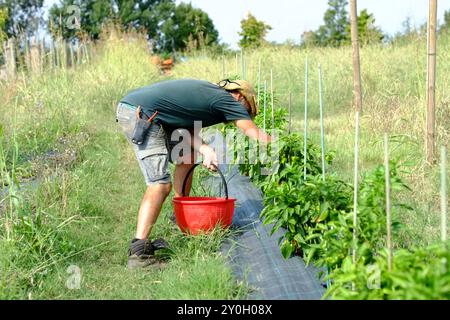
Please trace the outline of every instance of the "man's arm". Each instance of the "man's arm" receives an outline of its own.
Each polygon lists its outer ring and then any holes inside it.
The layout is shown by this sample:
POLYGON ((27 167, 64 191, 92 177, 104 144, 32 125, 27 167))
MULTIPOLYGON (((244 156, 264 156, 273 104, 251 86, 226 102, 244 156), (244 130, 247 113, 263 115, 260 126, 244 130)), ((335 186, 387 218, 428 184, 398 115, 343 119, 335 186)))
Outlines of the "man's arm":
POLYGON ((261 143, 266 144, 270 143, 272 141, 272 137, 264 132, 256 126, 256 124, 251 120, 238 120, 236 121, 235 122, 236 126, 247 136, 249 137, 257 140, 261 143))

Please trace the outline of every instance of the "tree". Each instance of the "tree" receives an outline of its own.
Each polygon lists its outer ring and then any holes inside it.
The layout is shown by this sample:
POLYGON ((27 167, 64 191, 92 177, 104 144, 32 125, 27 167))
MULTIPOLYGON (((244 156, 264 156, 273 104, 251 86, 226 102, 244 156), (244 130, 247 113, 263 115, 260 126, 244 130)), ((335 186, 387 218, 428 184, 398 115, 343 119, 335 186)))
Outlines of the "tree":
POLYGON ((346 9, 348 4, 347 0, 329 0, 328 3, 329 9, 325 12, 324 17, 324 25, 320 26, 318 30, 315 33, 315 37, 314 42, 319 45, 326 46, 339 46, 343 44, 348 43, 349 36, 348 32, 349 28, 349 23, 348 13, 346 9))
MULTIPOLYGON (((3 43, 4 39, 5 41, 7 37, 6 27, 8 20, 8 12, 6 8, 0 8, 0 43, 3 43)), ((1 51, 1 47, 0 49, 1 51)))
POLYGON ((450 10, 448 10, 444 12, 444 21, 440 28, 440 31, 443 31, 450 30, 450 10))
POLYGON ((247 18, 242 20, 241 21, 241 27, 242 31, 239 34, 241 37, 239 44, 243 49, 250 48, 254 48, 259 47, 266 42, 265 37, 267 35, 268 31, 272 29, 272 27, 262 21, 258 21, 251 13, 248 13, 247 18))
POLYGON ((9 18, 6 21, 6 32, 9 37, 18 37, 23 34, 30 35, 37 31, 43 20, 43 13, 42 9, 44 0, 0 0, 0 10, 7 10, 9 18))
MULTIPOLYGON (((385 37, 383 33, 379 28, 375 26, 375 19, 373 14, 368 13, 367 9, 363 9, 358 16, 358 32, 359 40, 362 44, 381 43, 385 37)), ((350 32, 350 25, 348 25, 347 33, 349 36, 348 41, 351 41, 350 32)))
POLYGON ((183 3, 176 5, 174 0, 61 0, 60 4, 52 7, 50 11, 50 20, 49 27, 53 33, 58 33, 67 39, 77 38, 80 30, 86 33, 93 39, 98 39, 104 24, 112 20, 124 28, 145 29, 149 39, 155 43, 155 47, 164 51, 183 50, 188 42, 190 37, 198 41, 203 37, 206 45, 217 43, 218 33, 208 15, 200 9, 193 8, 190 4, 183 3), (73 24, 78 19, 78 25, 73 24))
POLYGON ((161 13, 162 4, 172 4, 174 0, 63 0, 58 4, 53 5, 50 11, 49 28, 53 34, 58 33, 68 40, 77 37, 80 30, 84 32, 94 39, 98 39, 104 24, 113 21, 118 23, 125 28, 146 29, 151 38, 156 37, 157 33, 158 24, 162 19, 167 18, 167 14, 161 13), (78 24, 74 24, 75 20, 78 20, 78 24))
POLYGON ((194 8, 191 4, 182 3, 177 6, 173 5, 172 13, 169 18, 162 23, 157 41, 160 50, 168 52, 175 50, 183 50, 187 48, 188 43, 193 43, 197 46, 209 46, 218 43, 218 33, 212 21, 206 13, 198 8, 194 8))

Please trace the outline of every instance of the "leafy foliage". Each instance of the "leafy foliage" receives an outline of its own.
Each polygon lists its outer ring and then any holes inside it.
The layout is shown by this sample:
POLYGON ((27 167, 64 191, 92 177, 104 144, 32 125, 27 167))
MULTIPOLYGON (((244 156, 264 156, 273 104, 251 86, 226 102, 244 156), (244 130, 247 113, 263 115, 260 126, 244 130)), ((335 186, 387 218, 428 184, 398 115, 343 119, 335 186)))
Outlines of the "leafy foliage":
POLYGON ((346 8, 348 4, 347 0, 329 0, 328 3, 329 9, 325 12, 324 17, 324 25, 320 26, 318 30, 315 33, 315 41, 318 45, 325 46, 339 46, 343 44, 348 42, 349 37, 348 30, 349 21, 348 14, 346 8))
MULTIPOLYGON (((351 27, 350 22, 346 8, 348 4, 348 0, 331 0, 328 2, 329 8, 324 15, 324 25, 320 26, 318 30, 314 32, 313 31, 305 32, 302 37, 304 45, 309 46, 334 46, 336 47, 350 44, 351 40, 351 27)), ((358 15, 358 32, 360 43, 365 44, 378 43, 382 41, 385 37, 380 28, 375 25, 375 19, 374 14, 368 12, 367 9, 363 9, 358 15)))
POLYGON ((259 47, 265 43, 265 37, 268 31, 272 29, 272 27, 262 21, 257 20, 251 13, 248 13, 247 18, 242 20, 241 21, 241 27, 242 31, 238 33, 241 37, 239 44, 243 49, 251 48, 255 48, 259 47))
POLYGON ((0 8, 0 41, 4 41, 7 37, 6 26, 8 19, 8 10, 5 8, 0 8))
POLYGON ((154 45, 154 49, 165 52, 185 49, 189 41, 203 41, 204 45, 216 44, 218 40, 218 33, 208 15, 203 11, 184 3, 177 5, 174 0, 99 0, 61 0, 60 5, 54 5, 50 10, 50 25, 52 33, 60 33, 64 38, 71 39, 78 37, 83 33, 87 33, 92 39, 98 39, 104 24, 110 22, 116 22, 125 29, 131 28, 145 31, 154 45), (70 27, 68 23, 75 13, 70 7, 74 5, 79 8, 79 28, 70 27))
POLYGON ((37 31, 38 28, 42 22, 43 16, 42 8, 43 6, 44 0, 0 0, 0 10, 7 13, 8 19, 5 20, 5 28, 8 37, 18 37, 23 34, 30 35, 37 31))
MULTIPOLYGON (((365 44, 378 43, 382 42, 385 37, 383 33, 375 24, 375 19, 374 14, 368 13, 367 9, 363 9, 358 16, 358 35, 360 43, 364 45, 365 44)), ((350 25, 348 25, 347 35, 350 35, 350 25)), ((348 38, 351 40, 351 37, 348 38)))
MULTIPOLYGON (((320 163, 321 156, 320 149, 311 143, 307 147, 307 175, 305 180, 303 157, 304 148, 301 137, 297 134, 283 134, 279 140, 279 155, 276 168, 270 175, 261 175, 261 163, 240 165, 241 172, 250 176, 263 190, 265 207, 261 214, 264 224, 272 226, 272 234, 281 228, 286 232, 279 239, 281 253, 286 259, 295 254, 301 255, 307 264, 314 263, 317 267, 326 268, 329 272, 326 278, 332 283, 324 296, 339 299, 448 299, 450 294, 449 276, 450 272, 448 265, 450 243, 434 245, 428 248, 408 250, 400 249, 395 252, 393 270, 388 270, 385 245, 386 229, 385 168, 382 164, 363 176, 358 192, 358 214, 357 229, 354 231, 353 214, 353 187, 333 174, 323 176, 320 163), (356 249, 356 263, 353 263, 352 249, 356 249)), ((398 161, 390 161, 390 188, 398 193, 409 189, 400 176, 402 170, 398 161)), ((394 234, 402 227, 397 219, 402 211, 412 209, 393 196, 392 201, 392 227, 394 234)), ((286 124, 283 118, 276 124, 282 129, 286 124)), ((326 156, 329 165, 332 161, 332 153, 326 156)))
POLYGON ((159 37, 159 45, 160 49, 165 51, 182 50, 187 48, 188 43, 194 43, 194 47, 210 46, 218 43, 218 32, 215 28, 213 22, 205 12, 197 8, 193 8, 191 4, 182 3, 177 6, 173 5, 169 12, 173 12, 167 20, 165 20, 161 26, 159 37))
POLYGON ((332 271, 333 284, 326 293, 325 297, 332 297, 336 299, 378 299, 425 300, 450 299, 450 242, 433 244, 426 248, 417 248, 410 250, 401 249, 395 252, 393 259, 393 268, 389 272, 387 264, 387 252, 382 250, 371 265, 361 263, 353 264, 350 257, 346 258, 341 268, 332 271))

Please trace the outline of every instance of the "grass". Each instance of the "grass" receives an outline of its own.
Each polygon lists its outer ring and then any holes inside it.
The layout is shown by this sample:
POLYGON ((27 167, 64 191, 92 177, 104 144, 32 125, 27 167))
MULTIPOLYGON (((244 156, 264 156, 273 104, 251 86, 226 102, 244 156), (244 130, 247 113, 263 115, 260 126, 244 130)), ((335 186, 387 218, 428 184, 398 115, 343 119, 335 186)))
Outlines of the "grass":
POLYGON ((171 202, 167 201, 154 232, 154 237, 164 237, 171 245, 172 251, 167 269, 142 272, 129 272, 126 268, 127 250, 129 242, 134 235, 138 206, 146 187, 131 148, 115 124, 115 104, 130 89, 161 80, 158 70, 149 63, 144 41, 135 34, 124 40, 112 32, 105 43, 98 46, 94 61, 70 70, 50 70, 41 76, 33 78, 19 78, 18 82, 1 84, 0 90, 5 98, 0 104, 2 125, 0 156, 1 187, 0 222, 0 299, 234 299, 244 296, 246 288, 232 277, 231 271, 225 264, 225 257, 218 252, 225 235, 222 231, 203 237, 186 237, 167 218, 172 212, 171 202), (77 266, 81 273, 80 289, 71 291, 66 284, 72 277, 69 266, 77 266))
MULTIPOLYGON (((126 270, 126 251, 135 229, 137 211, 145 186, 133 153, 115 123, 115 104, 127 91, 162 79, 157 69, 151 65, 145 42, 136 33, 124 36, 110 31, 94 49, 91 61, 71 69, 52 69, 39 76, 20 76, 16 82, 0 83, 0 92, 3 98, 0 104, 0 299, 236 299, 244 297, 248 289, 234 278, 218 248, 227 235, 219 232, 203 237, 186 237, 167 219, 172 211, 171 202, 167 201, 154 232, 155 237, 166 237, 173 249, 168 267, 161 271, 131 272, 126 270), (80 290, 71 290, 65 285, 72 275, 67 272, 70 265, 77 265, 82 273, 80 290)), ((361 161, 362 174, 383 162, 383 130, 389 130, 391 141, 391 155, 409 164, 409 173, 404 174, 413 191, 394 195, 413 206, 414 210, 403 212, 404 229, 393 242, 398 247, 429 244, 439 239, 439 182, 438 168, 424 163, 425 75, 425 38, 400 46, 369 46, 361 49, 364 93, 364 112, 362 120, 361 161)), ((350 49, 319 48, 304 50, 287 47, 276 47, 245 53, 248 80, 256 81, 258 60, 263 60, 262 78, 270 81, 270 68, 274 69, 275 98, 278 106, 287 107, 288 92, 293 92, 293 130, 303 132, 303 118, 304 58, 308 56, 310 68, 309 134, 313 142, 320 142, 317 76, 317 64, 321 63, 324 81, 325 131, 326 148, 336 150, 336 161, 331 169, 351 182, 353 169, 353 141, 354 119, 352 104, 352 70, 350 49)), ((187 62, 176 64, 172 78, 197 78, 215 81, 241 73, 234 56, 212 57, 200 53, 189 57, 187 62)), ((438 144, 449 146, 450 108, 450 62, 450 36, 444 36, 439 41, 437 119, 438 144)))

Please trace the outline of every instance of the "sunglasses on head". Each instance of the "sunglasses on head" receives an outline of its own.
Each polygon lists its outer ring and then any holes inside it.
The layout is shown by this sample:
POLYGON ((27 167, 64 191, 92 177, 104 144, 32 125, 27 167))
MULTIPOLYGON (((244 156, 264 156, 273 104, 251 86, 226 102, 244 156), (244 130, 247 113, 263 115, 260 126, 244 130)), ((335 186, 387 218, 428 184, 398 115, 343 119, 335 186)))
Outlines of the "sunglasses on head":
POLYGON ((241 86, 240 84, 234 81, 232 81, 228 79, 225 79, 221 81, 217 84, 221 87, 224 88, 229 84, 235 84, 239 86, 241 86))

